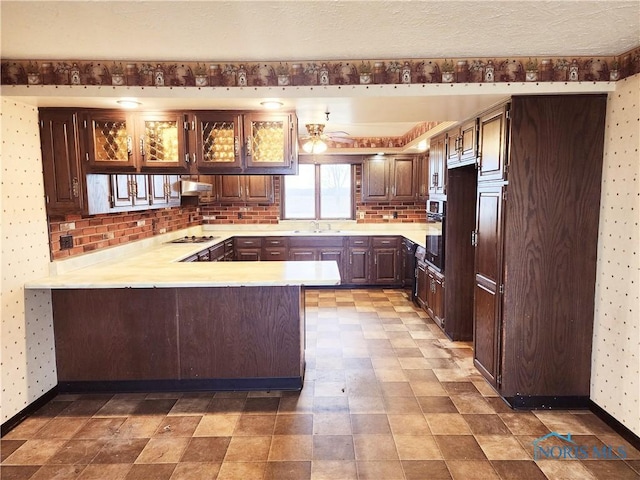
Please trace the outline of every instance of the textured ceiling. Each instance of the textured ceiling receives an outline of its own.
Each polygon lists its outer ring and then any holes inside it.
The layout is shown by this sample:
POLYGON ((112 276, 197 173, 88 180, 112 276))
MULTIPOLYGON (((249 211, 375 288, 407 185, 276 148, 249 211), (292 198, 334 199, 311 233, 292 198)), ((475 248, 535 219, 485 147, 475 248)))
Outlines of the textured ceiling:
MULTIPOLYGON (((411 58, 545 56, 602 56, 619 54, 640 45, 640 1, 332 1, 81 1, 11 1, 1 0, 1 37, 0 52, 3 59, 65 59, 201 61, 268 61, 411 58)), ((301 123, 321 121, 327 107, 334 112, 335 128, 327 124, 327 129, 348 130, 355 135, 395 135, 417 121, 440 120, 445 113, 453 115, 450 121, 495 101, 497 96, 455 96, 412 99, 399 99, 387 91, 384 98, 368 99, 291 97, 284 100, 288 106, 297 109, 301 123)), ((29 100, 38 105, 70 105, 103 106, 104 98, 90 98, 89 93, 74 99, 56 94, 49 97, 33 97, 29 100)), ((153 98, 154 106, 177 106, 180 102, 173 92, 170 99, 153 98)), ((254 100, 244 96, 235 102, 238 106, 254 100)), ((182 99, 182 105, 197 103, 198 98, 182 99)), ((226 108, 234 105, 233 99, 225 99, 226 108)))
POLYGON ((153 1, 149 2, 93 1, 2 1, 2 58, 49 58, 168 60, 307 60, 321 59, 454 57, 615 55, 635 47, 640 41, 640 1, 329 1, 153 1))

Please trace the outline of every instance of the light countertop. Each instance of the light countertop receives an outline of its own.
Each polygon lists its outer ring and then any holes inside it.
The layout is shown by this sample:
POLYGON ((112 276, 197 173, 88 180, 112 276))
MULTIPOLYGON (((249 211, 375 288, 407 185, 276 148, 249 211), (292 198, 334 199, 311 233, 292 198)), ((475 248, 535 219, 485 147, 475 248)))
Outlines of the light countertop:
POLYGON ((37 289, 145 288, 265 286, 306 285, 311 286, 340 285, 340 275, 336 261, 230 262, 180 262, 184 259, 224 240, 236 236, 303 236, 400 235, 424 246, 427 225, 422 224, 422 228, 374 228, 324 231, 317 233, 304 230, 291 230, 273 229, 268 226, 218 226, 195 227, 158 236, 121 247, 118 247, 51 263, 51 276, 27 282, 24 288, 37 289), (165 242, 187 235, 214 235, 214 239, 210 242, 194 244, 173 244, 165 242))

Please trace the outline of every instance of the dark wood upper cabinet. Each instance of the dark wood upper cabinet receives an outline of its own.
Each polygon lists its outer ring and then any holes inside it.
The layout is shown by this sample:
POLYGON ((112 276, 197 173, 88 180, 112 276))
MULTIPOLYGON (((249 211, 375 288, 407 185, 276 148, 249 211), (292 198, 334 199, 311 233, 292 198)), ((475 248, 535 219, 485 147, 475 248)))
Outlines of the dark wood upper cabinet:
POLYGON ((282 173, 286 173, 294 167, 294 123, 292 114, 275 114, 249 113, 244 115, 244 142, 245 172, 264 173, 271 172, 279 174, 278 170, 282 170, 282 173))
POLYGON ((273 203, 274 199, 273 177, 268 175, 217 175, 215 179, 216 200, 223 203, 239 202, 252 203, 273 203))
POLYGON ((143 113, 135 116, 136 126, 136 147, 134 151, 138 158, 138 163, 142 171, 150 171, 164 169, 171 169, 175 171, 188 171, 190 160, 187 156, 186 143, 186 134, 188 126, 185 115, 179 112, 168 112, 166 113, 143 113))
POLYGON ((397 157, 375 156, 364 159, 363 166, 362 194, 364 202, 381 201, 412 201, 416 199, 417 177, 417 161, 412 157, 397 157))
POLYGON ((40 110, 40 124, 42 155, 47 213, 51 215, 73 213, 83 213, 86 209, 86 196, 84 176, 81 166, 77 141, 78 118, 75 113, 67 111, 60 111, 40 110))
POLYGON ((477 157, 477 120, 475 118, 447 132, 446 150, 447 154, 446 159, 447 168, 453 168, 476 163, 477 157))
POLYGON ((430 198, 444 197, 446 193, 446 177, 447 173, 446 162, 446 134, 442 134, 435 137, 430 140, 429 160, 429 185, 428 190, 430 198))
POLYGON ((417 199, 420 201, 424 201, 428 200, 429 192, 429 153, 424 154, 420 155, 416 158, 417 184, 417 199))
POLYGON ((242 119, 241 115, 231 112, 213 112, 203 111, 194 113, 192 126, 196 129, 193 138, 191 160, 200 172, 221 172, 238 173, 242 171, 242 154, 241 149, 242 119))
POLYGON ((505 104, 482 115, 478 121, 478 181, 502 181, 507 180, 507 174, 508 150, 507 135, 509 112, 509 104, 505 104))

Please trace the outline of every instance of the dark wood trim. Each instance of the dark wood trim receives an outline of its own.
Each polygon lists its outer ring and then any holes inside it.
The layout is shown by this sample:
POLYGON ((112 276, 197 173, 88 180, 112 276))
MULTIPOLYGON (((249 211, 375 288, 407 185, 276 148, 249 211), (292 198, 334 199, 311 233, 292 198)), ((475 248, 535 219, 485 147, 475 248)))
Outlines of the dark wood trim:
POLYGON ((511 397, 504 397, 504 400, 508 403, 510 407, 516 410, 523 409, 527 410, 532 409, 585 409, 589 408, 589 400, 588 396, 527 396, 518 395, 511 397))
POLYGON ((636 449, 640 450, 640 437, 633 432, 592 400, 588 400, 588 404, 591 411, 628 442, 636 449))
POLYGON ((0 430, 0 437, 4 437, 9 432, 27 418, 32 415, 38 410, 54 398, 59 392, 59 387, 56 386, 44 394, 1 425, 0 430))
POLYGON ((336 155, 321 155, 299 154, 299 164, 333 164, 338 163, 361 164, 363 161, 363 155, 359 154, 351 155, 344 154, 336 155))
POLYGON ((204 391, 253 391, 274 390, 301 391, 303 384, 303 377, 277 377, 273 378, 223 378, 201 379, 166 380, 111 381, 82 381, 60 382, 57 387, 60 393, 128 393, 151 392, 181 392, 204 391))

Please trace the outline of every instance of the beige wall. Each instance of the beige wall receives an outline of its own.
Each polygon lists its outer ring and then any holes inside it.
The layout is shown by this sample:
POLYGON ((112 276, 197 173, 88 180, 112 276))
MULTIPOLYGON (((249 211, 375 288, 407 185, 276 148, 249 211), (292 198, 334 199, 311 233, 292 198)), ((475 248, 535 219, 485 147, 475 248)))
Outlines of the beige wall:
POLYGON ((640 117, 640 74, 618 81, 615 93, 610 93, 608 103, 599 234, 591 381, 591 399, 637 435, 640 435, 640 229, 640 117))
POLYGON ((2 312, 1 341, 1 380, 0 415, 2 423, 13 416, 52 388, 57 384, 50 291, 32 291, 26 296, 23 285, 26 281, 47 275, 49 270, 49 252, 37 110, 32 106, 8 99, 2 99, 1 109, 2 161, 2 205, 1 224, 2 278, 0 295, 2 312))

